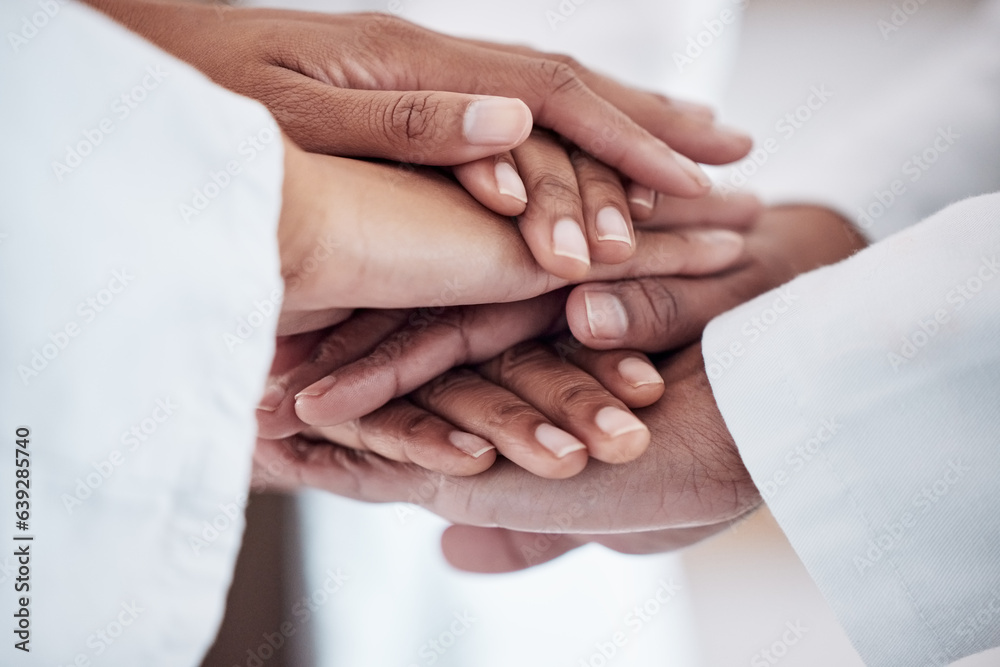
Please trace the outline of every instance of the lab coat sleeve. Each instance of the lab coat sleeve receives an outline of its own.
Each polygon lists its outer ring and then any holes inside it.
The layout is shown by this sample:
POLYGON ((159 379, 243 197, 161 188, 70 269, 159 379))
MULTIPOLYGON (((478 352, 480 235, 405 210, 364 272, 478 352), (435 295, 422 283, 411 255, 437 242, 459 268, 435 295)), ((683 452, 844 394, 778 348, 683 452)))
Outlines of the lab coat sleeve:
POLYGON ((714 320, 703 335, 703 352, 712 387, 726 423, 755 482, 789 540, 834 609, 867 665, 936 666, 1000 644, 1000 374, 1000 193, 962 201, 840 263, 807 274, 714 320))
MULTIPOLYGON (((939 40, 928 45, 925 51, 894 68, 895 75, 872 94, 853 94, 817 85, 819 110, 808 122, 808 132, 797 132, 793 141, 755 147, 763 155, 780 144, 780 153, 771 157, 749 184, 768 204, 809 203, 830 207, 855 224, 871 240, 880 240, 962 199, 1000 189, 1000 69, 1000 0, 990 0, 968 10, 966 19, 950 30, 943 30, 939 40), (824 108, 827 95, 837 102, 824 108)), ((894 52, 886 46, 886 59, 894 52)), ((731 182, 732 173, 721 182, 731 182)))
POLYGON ((3 609, 7 618, 0 658, 2 665, 198 665, 217 631, 241 537, 256 429, 255 410, 271 359, 282 290, 276 240, 284 152, 275 122, 262 106, 217 87, 199 73, 86 7, 57 0, 6 0, 0 4, 0 146, 0 410, 3 609), (28 481, 26 527, 15 525, 15 480, 28 481), (11 634, 11 613, 27 609, 22 635, 11 634), (28 548, 27 564, 13 551, 28 548), (15 594, 15 577, 27 586, 15 594))

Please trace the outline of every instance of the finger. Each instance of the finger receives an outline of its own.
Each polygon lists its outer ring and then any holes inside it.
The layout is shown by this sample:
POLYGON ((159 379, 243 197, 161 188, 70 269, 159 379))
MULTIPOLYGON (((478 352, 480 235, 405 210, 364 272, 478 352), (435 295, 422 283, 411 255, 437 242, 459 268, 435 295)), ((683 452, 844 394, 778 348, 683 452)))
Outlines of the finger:
POLYGON ((597 262, 615 264, 625 261, 634 254, 634 238, 628 204, 620 176, 614 171, 581 151, 575 151, 571 156, 583 204, 583 214, 592 258, 597 262))
POLYGON ((550 274, 569 280, 578 280, 585 275, 591 264, 589 248, 584 228, 583 207, 575 171, 564 147, 547 133, 536 131, 524 145, 512 152, 527 189, 528 201, 524 214, 519 218, 520 230, 525 241, 539 265, 550 274))
MULTIPOLYGON (((699 226, 747 229, 753 225, 764 208, 762 203, 754 194, 746 192, 724 193, 714 188, 708 196, 695 200, 658 195, 654 197, 655 206, 648 210, 642 220, 641 226, 647 229, 686 226, 699 226)), ((630 204, 634 207, 638 207, 637 200, 630 198, 630 204)), ((640 192, 638 196, 645 196, 640 192)))
MULTIPOLYGON (((536 342, 527 342, 515 346, 476 368, 482 375, 536 408, 556 425, 585 444, 591 457, 609 463, 622 463, 636 459, 645 451, 650 442, 650 433, 645 424, 632 414, 624 403, 614 396, 594 378, 574 365, 563 361, 546 346, 536 342)), ((536 436, 542 440, 543 433, 536 436)))
POLYGON ((616 265, 595 265, 585 278, 587 282, 654 276, 683 275, 693 276, 717 273, 736 265, 744 256, 745 240, 743 235, 727 230, 701 230, 667 231, 636 229, 636 253, 626 262, 616 265))
MULTIPOLYGON (((709 526, 606 535, 524 532, 500 528, 454 525, 447 528, 441 538, 442 551, 449 564, 460 570, 486 574, 518 571, 548 562, 572 550, 590 543, 598 543, 622 553, 635 554, 664 553, 691 545, 727 528, 730 523, 722 523, 709 526)), ((567 530, 566 526, 560 526, 560 530, 567 530)))
POLYGON ((567 358, 597 380, 629 408, 639 408, 651 405, 660 399, 665 389, 664 381, 655 367, 644 354, 629 350, 595 350, 585 347, 577 339, 572 339, 556 348, 568 350, 567 358))
POLYGON ((420 69, 419 83, 424 87, 477 92, 521 99, 530 108, 536 123, 565 137, 603 162, 632 178, 669 194, 694 197, 704 195, 712 184, 700 167, 643 128, 606 98, 594 92, 581 79, 576 70, 581 68, 572 59, 538 54, 528 55, 467 43, 456 48, 451 40, 431 35, 430 40, 440 40, 442 53, 448 53, 447 67, 420 69), (450 59, 481 63, 478 68, 459 67, 450 59))
POLYGON ((698 339, 708 322, 717 315, 743 302, 768 287, 762 283, 758 285, 740 271, 715 277, 693 280, 678 278, 649 278, 611 283, 592 283, 576 288, 567 302, 567 318, 572 332, 585 346, 597 349, 614 349, 626 347, 652 352, 672 349, 698 339))
POLYGON ((498 155, 485 158, 454 167, 455 176, 468 192, 486 207, 501 215, 516 216, 524 212, 527 201, 527 196, 524 184, 518 172, 512 156, 508 151, 498 155))
MULTIPOLYGON (((377 344, 407 321, 408 311, 370 310, 359 312, 344 323, 322 334, 306 334, 291 338, 309 341, 308 348, 299 350, 294 364, 286 363, 284 368, 270 378, 266 391, 259 404, 257 412, 260 437, 268 439, 282 438, 302 430, 306 424, 299 419, 295 412, 294 394, 335 370, 368 354, 377 344)), ((289 343, 302 346, 301 342, 289 343)))
POLYGON ((576 475, 586 466, 588 457, 586 445, 569 433, 555 426, 536 408, 515 394, 467 369, 459 369, 445 374, 420 388, 411 395, 411 400, 429 412, 439 415, 464 430, 493 443, 501 454, 521 467, 538 476, 551 479, 562 479, 576 475))
MULTIPOLYGON (((583 85, 602 99, 612 102, 614 106, 638 125, 679 152, 696 161, 711 164, 725 164, 744 157, 752 146, 752 139, 743 131, 718 124, 711 108, 705 105, 666 97, 660 94, 641 90, 628 86, 612 78, 593 72, 571 58, 555 54, 541 54, 527 47, 468 40, 481 48, 504 51, 530 58, 542 57, 565 65, 571 69, 583 85)), ((552 128, 581 145, 585 144, 556 128, 552 128)), ((543 124, 536 110, 536 122, 543 124)))
MULTIPOLYGON (((369 451, 392 461, 414 464, 422 468, 444 474, 462 476, 477 474, 489 468, 496 459, 496 449, 492 443, 464 430, 404 399, 397 399, 353 423, 343 425, 330 435, 342 434, 346 428, 354 432, 355 438, 347 442, 341 437, 342 444, 369 451)), ((307 435, 326 437, 326 432, 322 427, 310 431, 307 435)))
POLYGON ((381 158, 401 162, 428 165, 449 165, 463 164, 507 151, 521 144, 529 136, 533 123, 531 109, 518 99, 440 91, 384 91, 338 88, 283 68, 267 93, 260 96, 286 134, 305 150, 347 157, 381 158), (317 118, 326 118, 331 122, 317 122, 317 118))
POLYGON ((414 311, 406 326, 384 340, 363 357, 356 357, 357 361, 332 370, 322 380, 300 388, 295 400, 295 412, 304 423, 321 426, 338 424, 368 413, 392 399, 406 394, 455 366, 483 361, 522 341, 542 335, 561 319, 566 292, 553 292, 527 301, 508 304, 476 306, 459 309, 425 309, 414 311))

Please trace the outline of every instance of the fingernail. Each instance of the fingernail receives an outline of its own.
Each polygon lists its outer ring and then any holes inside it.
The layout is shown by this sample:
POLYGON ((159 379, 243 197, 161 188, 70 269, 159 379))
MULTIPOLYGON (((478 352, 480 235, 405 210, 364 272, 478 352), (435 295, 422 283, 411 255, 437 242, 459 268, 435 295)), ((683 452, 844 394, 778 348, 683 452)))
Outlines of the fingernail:
POLYGON ((648 429, 637 417, 617 407, 608 406, 600 410, 595 417, 595 422, 599 429, 610 437, 616 438, 627 433, 648 429))
POLYGON ((449 435, 449 440, 456 448, 477 459, 486 453, 495 449, 495 446, 484 439, 470 433, 459 431, 452 431, 449 435))
POLYGON ((568 433, 549 424, 543 423, 536 428, 535 437, 539 443, 554 454, 557 458, 561 459, 574 452, 586 449, 584 444, 568 433))
POLYGON ((624 217, 618 209, 612 206, 603 208, 599 211, 596 217, 597 240, 606 241, 610 240, 624 242, 631 246, 632 242, 628 226, 624 217))
POLYGON ((632 193, 628 200, 632 203, 646 208, 653 209, 655 205, 656 191, 650 188, 643 186, 633 186, 630 189, 632 193))
POLYGON ((664 383, 663 379, 655 368, 647 362, 641 359, 634 357, 627 357, 618 363, 618 370, 623 379, 629 384, 635 388, 664 383))
POLYGON ((687 175, 697 182, 700 186, 708 188, 712 186, 712 182, 700 167, 694 162, 685 156, 679 153, 675 153, 675 158, 678 164, 687 175))
POLYGON ((711 106, 685 100, 671 99, 671 104, 674 108, 687 114, 694 115, 701 117, 714 118, 715 112, 711 106))
POLYGON ((500 97, 486 97, 471 102, 466 109, 463 122, 464 137, 473 145, 508 145, 521 143, 530 131, 533 122, 530 109, 520 100, 500 97))
POLYGON ((745 241, 743 235, 733 231, 727 230, 706 230, 702 231, 693 231, 689 233, 689 237, 708 244, 722 247, 733 246, 743 246, 745 241))
POLYGON ((752 141, 751 135, 741 129, 723 124, 716 124, 714 127, 717 133, 728 136, 727 138, 748 141, 752 141))
POLYGON ((336 384, 336 378, 332 376, 327 376, 297 393, 295 397, 297 401, 302 398, 313 398, 321 396, 328 392, 336 384))
POLYGON ((495 165, 495 175, 499 193, 514 198, 523 203, 527 203, 527 199, 526 190, 522 180, 514 167, 508 163, 500 161, 495 165))
POLYGON ((269 412, 274 412, 283 400, 286 394, 286 388, 276 383, 268 386, 260 401, 257 409, 269 412))
POLYGON ((592 337, 600 339, 619 339, 624 337, 627 332, 628 326, 627 314, 620 300, 616 296, 605 292, 589 291, 584 294, 588 323, 592 337))
POLYGON ((589 253, 586 239, 578 223, 572 219, 564 218, 557 222, 553 230, 553 251, 555 255, 576 259, 590 267, 589 253))

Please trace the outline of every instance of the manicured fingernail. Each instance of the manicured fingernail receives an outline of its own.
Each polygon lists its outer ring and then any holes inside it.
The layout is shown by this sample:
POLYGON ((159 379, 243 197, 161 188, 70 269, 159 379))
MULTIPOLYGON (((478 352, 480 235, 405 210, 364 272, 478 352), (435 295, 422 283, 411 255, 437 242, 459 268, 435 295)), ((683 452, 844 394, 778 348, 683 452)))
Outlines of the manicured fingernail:
POLYGON ((608 406, 600 410, 595 417, 595 422, 599 429, 610 437, 616 438, 627 433, 648 429, 637 417, 617 407, 608 406))
POLYGON ((543 423, 536 428, 535 437, 539 443, 554 454, 557 458, 561 459, 574 452, 586 449, 584 444, 568 433, 549 424, 543 423))
POLYGON ((303 398, 313 398, 322 396, 330 390, 336 383, 336 378, 332 376, 327 376, 304 389, 296 394, 296 400, 303 398))
POLYGON ((634 186, 630 187, 631 195, 628 200, 633 204, 647 208, 653 209, 655 205, 656 193, 653 189, 643 186, 634 186))
POLYGON ((693 231, 689 233, 689 237, 702 242, 716 246, 724 247, 728 250, 730 246, 737 246, 742 247, 745 242, 743 235, 733 231, 727 230, 705 230, 703 231, 693 231))
POLYGON ((520 100, 500 97, 486 97, 471 102, 466 109, 463 124, 464 135, 470 144, 493 146, 519 144, 530 132, 533 120, 530 109, 520 100))
POLYGON ((495 175, 499 193, 514 198, 523 203, 527 203, 527 199, 526 190, 522 180, 514 167, 508 163, 500 161, 495 165, 495 175))
POLYGON ((623 379, 629 384, 636 388, 644 386, 655 385, 664 383, 663 379, 655 368, 647 362, 641 359, 634 357, 627 357, 618 363, 618 370, 623 379))
POLYGON ((701 186, 707 188, 711 187, 712 182, 700 167, 694 162, 685 156, 679 153, 675 153, 675 159, 684 172, 701 186))
POLYGON ((283 400, 286 394, 286 388, 276 383, 268 386, 260 401, 257 409, 268 412, 274 412, 283 400))
POLYGON ((571 258, 590 266, 590 260, 587 242, 580 225, 572 219, 564 218, 556 223, 553 230, 553 251, 555 255, 571 258))
POLYGON ((452 431, 449 435, 449 440, 456 448, 477 459, 488 452, 495 449, 495 446, 484 439, 470 433, 459 431, 452 431))
POLYGON ((599 211, 596 217, 596 228, 598 241, 617 241, 626 243, 631 246, 631 238, 628 226, 624 217, 618 209, 612 206, 603 208, 599 211))
POLYGON ((628 326, 627 314, 620 300, 614 295, 606 292, 588 291, 584 296, 588 324, 593 337, 599 339, 622 339, 627 332, 628 326))

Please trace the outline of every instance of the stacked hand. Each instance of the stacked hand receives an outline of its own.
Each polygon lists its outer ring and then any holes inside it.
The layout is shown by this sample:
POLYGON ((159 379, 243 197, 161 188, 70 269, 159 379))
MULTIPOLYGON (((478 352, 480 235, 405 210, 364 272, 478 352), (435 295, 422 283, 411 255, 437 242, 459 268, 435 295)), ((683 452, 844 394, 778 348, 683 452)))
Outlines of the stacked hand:
POLYGON ((257 470, 272 487, 310 485, 369 500, 411 500, 463 525, 446 532, 444 548, 454 563, 473 570, 506 570, 540 562, 592 539, 624 551, 674 548, 718 530, 760 501, 713 401, 697 341, 710 318, 806 270, 844 257, 860 245, 842 218, 808 207, 767 211, 754 228, 760 205, 749 195, 720 199, 693 160, 723 165, 747 153, 750 139, 716 124, 711 110, 624 87, 563 57, 438 35, 394 18, 212 7, 147 0, 88 0, 95 6, 199 69, 222 85, 265 103, 285 133, 285 188, 278 236, 286 291, 272 376, 261 404, 257 470), (539 530, 565 533, 537 549, 539 530), (402 161, 434 168, 397 165, 356 159, 402 161))

